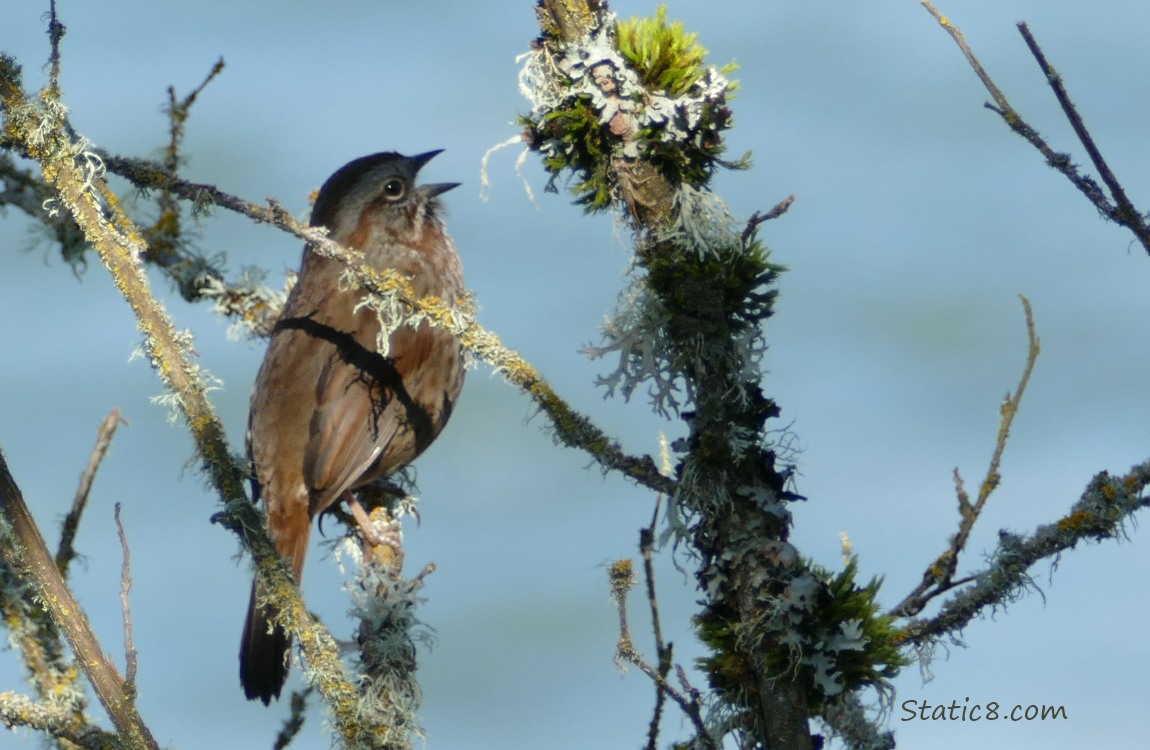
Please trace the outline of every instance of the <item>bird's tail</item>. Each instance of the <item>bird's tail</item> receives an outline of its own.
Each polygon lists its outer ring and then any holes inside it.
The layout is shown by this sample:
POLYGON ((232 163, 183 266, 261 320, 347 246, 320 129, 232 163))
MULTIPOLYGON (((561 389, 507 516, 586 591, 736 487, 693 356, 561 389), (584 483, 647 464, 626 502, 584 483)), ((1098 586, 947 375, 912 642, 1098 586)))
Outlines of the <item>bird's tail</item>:
POLYGON ((248 700, 261 699, 266 706, 274 698, 278 698, 286 679, 290 664, 290 651, 292 639, 282 626, 275 624, 278 612, 265 602, 262 606, 259 602, 264 598, 262 586, 257 580, 253 582, 250 602, 244 627, 240 653, 240 680, 248 700))
MULTIPOLYGON (((292 638, 278 621, 279 611, 267 601, 263 586, 257 577, 253 584, 240 649, 240 680, 248 700, 260 699, 267 706, 273 698, 279 698, 290 667, 292 638)), ((291 562, 297 585, 300 580, 307 547, 308 530, 306 526, 302 534, 295 534, 289 549, 280 549, 280 554, 291 562)))

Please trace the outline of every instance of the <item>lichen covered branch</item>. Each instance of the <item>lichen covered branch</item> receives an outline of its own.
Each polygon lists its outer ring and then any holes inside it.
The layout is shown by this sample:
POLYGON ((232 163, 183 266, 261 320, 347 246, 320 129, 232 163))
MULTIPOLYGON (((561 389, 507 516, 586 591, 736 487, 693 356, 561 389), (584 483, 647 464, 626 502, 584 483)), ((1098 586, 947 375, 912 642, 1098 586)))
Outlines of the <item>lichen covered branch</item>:
POLYGON ((347 744, 372 744, 373 738, 385 737, 390 728, 374 726, 359 715, 357 695, 344 669, 334 640, 307 612, 289 572, 279 558, 254 506, 248 500, 243 489, 244 463, 229 450, 223 427, 211 404, 203 372, 191 362, 190 336, 178 332, 152 293, 140 260, 147 246, 135 225, 122 211, 118 200, 104 179, 104 164, 86 143, 72 136, 62 104, 48 92, 36 103, 21 89, 19 68, 11 58, 0 56, 0 101, 3 105, 3 135, 23 152, 40 163, 46 183, 56 191, 61 207, 72 215, 112 275, 118 289, 129 304, 145 337, 144 348, 156 370, 172 394, 193 436, 205 470, 226 506, 216 519, 238 534, 251 552, 284 626, 298 638, 314 681, 331 710, 339 734, 347 744))
POLYGON ((1051 559, 1085 541, 1098 542, 1124 538, 1126 527, 1137 511, 1150 506, 1147 488, 1150 484, 1150 461, 1133 467, 1125 476, 1114 477, 1105 471, 1096 475, 1067 514, 1055 522, 1039 526, 1031 534, 1022 535, 1004 531, 1000 532, 998 546, 990 553, 988 566, 971 577, 971 582, 943 604, 936 616, 910 621, 905 628, 906 643, 926 649, 934 642, 944 638, 958 639, 959 632, 973 619, 986 611, 1004 607, 1036 587, 1028 571, 1039 561, 1051 559))
POLYGON ((538 5, 542 34, 526 57, 520 83, 532 110, 520 118, 526 140, 555 179, 569 174, 576 201, 590 211, 618 210, 633 229, 635 252, 629 281, 593 355, 616 357, 617 366, 600 383, 626 397, 645 389, 657 413, 684 421, 689 436, 678 443, 677 490, 669 498, 667 515, 673 533, 699 556, 698 581, 707 598, 696 625, 712 654, 702 662, 714 689, 706 734, 733 738, 742 747, 811 748, 808 720, 828 698, 866 684, 882 685, 902 663, 893 640, 895 631, 873 603, 878 584, 855 585, 852 568, 837 576, 807 564, 789 541, 790 503, 801 498, 790 489, 791 469, 771 441, 767 425, 780 411, 761 385, 766 345, 761 325, 772 315, 779 272, 758 235, 762 222, 785 211, 789 200, 745 223, 737 222, 708 187, 716 168, 748 166, 748 158, 724 162, 722 133, 731 126, 729 67, 711 68, 696 37, 668 18, 662 6, 653 18, 618 20, 601 3, 584 0, 547 0, 538 5))

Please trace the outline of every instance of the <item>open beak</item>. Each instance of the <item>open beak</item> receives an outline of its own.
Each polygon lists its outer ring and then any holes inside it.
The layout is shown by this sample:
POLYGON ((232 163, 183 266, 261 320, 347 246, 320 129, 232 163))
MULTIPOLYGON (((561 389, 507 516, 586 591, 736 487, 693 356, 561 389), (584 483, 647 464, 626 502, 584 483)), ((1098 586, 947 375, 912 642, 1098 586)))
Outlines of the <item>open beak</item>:
MULTIPOLYGON (((427 198, 432 198, 459 186, 462 183, 456 183, 438 183, 422 185, 417 188, 420 193, 427 198)), ((420 170, 432 159, 444 150, 438 149, 409 157, 416 165, 416 173, 420 170)))
POLYGON ((452 183, 437 183, 424 185, 420 185, 417 189, 421 194, 428 198, 437 196, 454 188, 459 186, 461 183, 450 182, 452 183))
POLYGON ((443 151, 443 149, 439 149, 408 157, 416 166, 416 173, 420 170, 432 159, 443 151))

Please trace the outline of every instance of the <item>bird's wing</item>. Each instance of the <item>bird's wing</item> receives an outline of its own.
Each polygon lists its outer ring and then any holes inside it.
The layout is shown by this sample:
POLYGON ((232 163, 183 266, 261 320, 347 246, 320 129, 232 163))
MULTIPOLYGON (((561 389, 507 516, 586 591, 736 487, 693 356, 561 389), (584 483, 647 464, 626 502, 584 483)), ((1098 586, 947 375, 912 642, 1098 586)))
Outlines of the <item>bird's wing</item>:
POLYGON ((316 386, 316 404, 310 422, 308 443, 305 452, 304 479, 312 491, 311 510, 314 516, 336 501, 342 493, 388 473, 412 460, 434 436, 433 421, 428 411, 427 399, 413 389, 424 380, 420 373, 434 351, 434 331, 403 326, 391 335, 389 357, 381 356, 359 340, 359 336, 337 335, 331 356, 323 368, 316 386))

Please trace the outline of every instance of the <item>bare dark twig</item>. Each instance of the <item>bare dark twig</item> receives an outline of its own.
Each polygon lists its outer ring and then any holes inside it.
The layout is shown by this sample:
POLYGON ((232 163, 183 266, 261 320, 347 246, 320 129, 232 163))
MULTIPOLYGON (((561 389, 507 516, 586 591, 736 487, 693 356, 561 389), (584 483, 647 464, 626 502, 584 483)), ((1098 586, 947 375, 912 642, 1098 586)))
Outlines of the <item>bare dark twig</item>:
MULTIPOLYGON (((650 525, 640 530, 640 552, 643 562, 645 583, 656 653, 658 660, 658 673, 665 682, 673 666, 673 646, 664 642, 655 581, 653 558, 659 514, 664 498, 660 493, 657 497, 650 525)), ((647 750, 655 750, 658 746, 658 733, 667 697, 663 690, 656 685, 655 704, 649 724, 647 750)), ((660 431, 659 436, 661 471, 664 475, 670 476, 674 470, 671 459, 669 442, 664 432, 660 431)), ((753 232, 753 227, 749 225, 748 232, 753 232)))
POLYGON ((1025 22, 1021 22, 1017 26, 1029 49, 1039 65, 1076 135, 1091 159, 1100 177, 1109 189, 1115 204, 1112 219, 1134 233, 1145 248, 1150 252, 1150 228, 1145 219, 1135 208, 1118 180, 1104 158, 1068 94, 1061 77, 1051 65, 1025 22))
MULTIPOLYGON (((658 496, 650 525, 640 530, 640 553, 643 560, 644 576, 656 653, 658 660, 658 673, 665 681, 673 665, 673 649, 671 645, 664 642, 655 583, 653 555, 658 519, 662 496, 658 496)), ((647 750, 658 750, 658 733, 666 698, 664 692, 656 687, 656 701, 649 726, 647 750)), ((666 438, 661 435, 661 443, 666 444, 666 438)))
POLYGON ((744 246, 747 244, 754 233, 756 228, 763 223, 778 218, 784 214, 796 200, 795 195, 791 195, 778 203, 766 213, 755 211, 748 220, 741 236, 741 239, 744 246))
POLYGON ((109 450, 112 439, 119 424, 129 425, 128 421, 123 418, 119 410, 114 408, 98 428, 97 440, 81 478, 71 509, 65 517, 62 526, 61 538, 55 559, 62 576, 66 578, 70 562, 77 556, 73 545, 82 515, 87 504, 92 485, 100 465, 109 450))
POLYGON ((967 60, 996 103, 984 106, 998 114, 1007 125, 1040 152, 1050 166, 1065 176, 1091 203, 1105 218, 1130 230, 1150 254, 1150 224, 1131 204, 1122 187, 1108 167, 1068 96, 1059 76, 1049 64, 1025 24, 1019 24, 1019 29, 1055 92, 1071 125, 1091 157, 1114 197, 1114 203, 1110 200, 1100 186, 1092 178, 1080 174, 1069 154, 1053 150, 1036 130, 1014 109, 983 67, 967 43, 961 31, 928 0, 922 0, 922 4, 956 42, 967 60))
POLYGON ((168 90, 169 102, 168 112, 170 120, 170 141, 165 153, 164 165, 172 174, 177 171, 180 161, 180 149, 184 136, 184 128, 192 106, 203 91, 225 68, 224 58, 220 57, 203 81, 182 99, 178 100, 176 96, 175 88, 170 86, 168 90))
MULTIPOLYGON (((157 200, 160 214, 155 224, 146 231, 148 243, 148 260, 167 268, 186 260, 180 247, 181 225, 181 214, 178 196, 169 190, 162 190, 157 200)), ((173 85, 168 88, 168 104, 166 110, 169 120, 169 142, 164 152, 163 165, 168 172, 176 175, 181 163, 181 148, 185 133, 185 127, 192 107, 199 95, 224 69, 224 61, 220 57, 203 81, 182 99, 178 99, 173 85)), ((194 291, 186 279, 181 285, 181 293, 187 298, 194 296, 194 291)))
POLYGON ((49 79, 49 89, 53 97, 58 99, 60 92, 61 53, 60 48, 61 42, 66 32, 66 28, 59 20, 56 5, 56 0, 50 0, 48 28, 48 33, 50 44, 49 79))
POLYGON ((285 750, 303 727, 306 717, 307 700, 315 689, 309 686, 302 691, 293 692, 290 701, 290 716, 285 721, 273 744, 273 750, 285 750))

